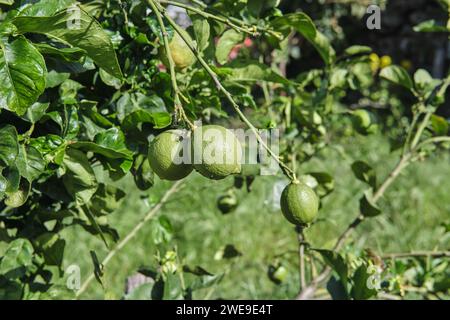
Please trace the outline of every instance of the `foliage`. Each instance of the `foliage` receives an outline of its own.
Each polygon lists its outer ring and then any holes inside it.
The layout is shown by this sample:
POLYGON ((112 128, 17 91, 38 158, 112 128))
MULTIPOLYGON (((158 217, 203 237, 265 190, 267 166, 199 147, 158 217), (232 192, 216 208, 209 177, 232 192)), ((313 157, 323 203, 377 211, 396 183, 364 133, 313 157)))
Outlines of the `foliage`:
MULTIPOLYGON (((412 117, 393 136, 393 151, 401 148, 399 163, 383 182, 369 163, 356 159, 351 167, 357 179, 367 184, 355 222, 347 230, 351 231, 366 219, 384 214, 377 203, 391 183, 408 164, 424 159, 448 143, 448 122, 435 113, 443 103, 450 78, 434 80, 426 70, 418 69, 412 77, 404 68, 384 62, 374 69, 372 50, 365 46, 353 45, 338 52, 305 12, 282 13, 278 1, 216 1, 208 6, 194 0, 192 5, 170 1, 104 1, 42 0, 37 1, 0 1, 0 138, 0 240, 6 247, 0 259, 0 297, 7 299, 47 299, 79 296, 86 288, 74 293, 65 284, 64 258, 66 243, 62 231, 76 225, 101 240, 114 256, 124 243, 109 219, 130 191, 123 188, 124 182, 133 182, 136 188, 147 191, 155 184, 154 175, 148 163, 149 143, 156 135, 170 128, 191 128, 194 121, 242 127, 246 124, 251 130, 279 128, 283 132, 280 149, 281 158, 275 157, 286 177, 293 181, 307 178, 315 192, 324 202, 334 188, 334 179, 328 172, 303 172, 296 165, 314 158, 322 150, 328 147, 330 130, 351 130, 345 134, 369 134, 389 129, 374 115, 352 124, 356 112, 346 99, 353 94, 364 96, 374 88, 390 97, 390 83, 403 87, 416 101, 411 110, 412 117), (321 60, 321 65, 289 79, 281 66, 287 61, 294 37, 303 38, 321 60), (186 9, 192 24, 185 31, 167 14, 167 2, 186 9), (169 49, 179 50, 180 46, 190 49, 188 62, 178 69, 169 49), (175 46, 169 44, 174 38, 179 43, 175 46)), ((156 257, 156 265, 138 270, 148 281, 124 295, 126 299, 188 299, 198 290, 215 286, 227 275, 227 270, 214 274, 201 267, 185 265, 176 250, 166 250, 156 257)), ((327 279, 331 269, 334 273, 327 286, 333 298, 369 299, 376 296, 377 291, 367 286, 371 267, 379 262, 376 256, 361 253, 353 259, 344 258, 340 250, 347 237, 340 237, 332 250, 311 247, 298 227, 301 251, 329 266, 322 271, 327 279)), ((439 270, 447 268, 438 260, 433 267, 418 271, 423 278, 433 277, 433 292, 448 292, 448 282, 439 270)), ((152 225, 155 244, 170 242, 173 232, 170 220, 159 217, 152 225)), ((225 244, 215 259, 232 261, 243 254, 233 244, 225 244)), ((96 252, 91 252, 95 277, 104 287, 103 270, 109 260, 99 261, 96 252)), ((245 181, 250 191, 254 174, 235 176, 236 186, 245 181)), ((409 264, 395 264, 395 271, 401 274, 412 268, 409 264)), ((441 31, 428 24, 417 27, 416 31, 441 31)), ((394 292, 402 290, 393 280, 390 284, 394 292)), ((156 211, 164 202, 164 197, 153 205, 156 211)), ((316 285, 312 276, 309 285, 316 285)))

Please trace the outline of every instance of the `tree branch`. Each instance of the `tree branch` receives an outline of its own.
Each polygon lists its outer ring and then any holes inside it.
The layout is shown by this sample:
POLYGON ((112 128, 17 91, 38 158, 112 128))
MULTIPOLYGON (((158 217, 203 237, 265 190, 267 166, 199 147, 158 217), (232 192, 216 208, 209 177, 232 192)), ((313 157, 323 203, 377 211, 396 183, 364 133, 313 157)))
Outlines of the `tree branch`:
MULTIPOLYGON (((101 263, 104 268, 120 250, 132 239, 145 224, 157 214, 162 207, 174 193, 178 191, 184 180, 180 180, 173 184, 170 189, 166 192, 157 205, 152 208, 145 216, 127 235, 127 236, 120 241, 113 250, 112 249, 101 263)), ((85 281, 77 292, 75 298, 77 299, 85 292, 89 285, 95 277, 95 273, 91 273, 85 281)))

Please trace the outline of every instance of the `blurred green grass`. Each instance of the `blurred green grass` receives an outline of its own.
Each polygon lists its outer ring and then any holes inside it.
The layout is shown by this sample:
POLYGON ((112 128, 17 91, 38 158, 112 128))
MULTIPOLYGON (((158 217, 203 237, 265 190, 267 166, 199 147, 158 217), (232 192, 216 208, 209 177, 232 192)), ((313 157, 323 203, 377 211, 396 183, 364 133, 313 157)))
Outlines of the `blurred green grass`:
MULTIPOLYGON (((174 227, 174 237, 167 248, 177 246, 181 258, 188 264, 194 266, 198 265, 213 273, 228 272, 222 282, 212 291, 199 291, 193 298, 203 299, 207 293, 209 298, 246 299, 289 299, 294 297, 298 291, 297 242, 294 228, 283 219, 279 211, 273 207, 271 197, 274 183, 284 180, 280 177, 260 177, 255 181, 252 192, 247 193, 244 189, 238 193, 240 204, 236 212, 223 216, 216 207, 216 201, 219 195, 234 183, 232 178, 221 181, 210 181, 195 173, 185 181, 184 186, 163 208, 160 213, 169 218, 174 227), (267 278, 267 268, 279 255, 289 271, 288 280, 277 286, 267 278), (243 255, 231 261, 214 260, 215 253, 227 244, 233 244, 243 255)), ((435 248, 447 248, 450 243, 449 237, 443 237, 443 231, 437 226, 450 218, 450 154, 441 152, 422 163, 416 163, 406 169, 388 191, 381 202, 383 216, 365 222, 353 237, 358 248, 371 248, 378 252, 400 252, 412 250, 431 250, 435 248)), ((398 156, 390 154, 388 142, 380 136, 350 138, 335 147, 329 147, 313 160, 300 166, 301 172, 316 171, 326 171, 335 177, 335 191, 323 201, 319 216, 320 221, 307 231, 307 238, 314 247, 330 247, 337 237, 356 216, 359 199, 365 189, 365 185, 354 178, 350 166, 353 160, 365 160, 377 170, 379 180, 384 179, 396 162, 398 156)), ((126 278, 134 274, 140 266, 152 266, 157 248, 153 243, 151 227, 147 224, 125 248, 118 253, 105 270, 105 289, 109 295, 119 299, 123 296, 126 278)), ((148 199, 159 198, 171 184, 157 180, 154 188, 143 194, 128 186, 129 195, 119 210, 110 217, 111 223, 123 238, 150 208, 148 199)), ((103 243, 77 227, 65 230, 67 242, 65 265, 78 264, 81 268, 82 282, 93 269, 89 251, 94 250, 101 260, 107 253, 103 243)), ((104 299, 104 291, 98 283, 93 281, 81 299, 104 299)))

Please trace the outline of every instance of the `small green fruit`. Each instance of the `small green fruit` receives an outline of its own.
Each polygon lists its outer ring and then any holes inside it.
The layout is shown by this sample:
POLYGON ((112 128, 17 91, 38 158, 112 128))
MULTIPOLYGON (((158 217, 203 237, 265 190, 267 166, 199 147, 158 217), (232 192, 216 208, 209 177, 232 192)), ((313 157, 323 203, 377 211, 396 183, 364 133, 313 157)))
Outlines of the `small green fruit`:
POLYGON ((219 180, 233 174, 239 174, 241 171, 242 149, 241 144, 233 132, 221 126, 215 125, 206 125, 195 129, 193 133, 191 148, 192 152, 194 167, 200 174, 210 179, 219 180))
MULTIPOLYGON (((195 56, 190 49, 181 36, 176 32, 175 32, 169 44, 170 52, 171 50, 171 55, 175 65, 178 70, 182 70, 187 68, 191 66, 196 60, 195 56)), ((160 56, 161 60, 166 67, 169 68, 169 62, 163 46, 160 46, 160 56)), ((189 34, 185 31, 183 31, 183 35, 188 39, 191 44, 192 40, 189 34)))
POLYGON ((189 155, 184 154, 185 151, 189 152, 189 145, 184 141, 185 135, 182 130, 169 130, 160 134, 150 143, 148 155, 149 163, 152 169, 161 179, 173 181, 179 180, 184 178, 192 172, 193 168, 190 162, 189 155))
POLYGON ((219 198, 217 202, 217 206, 221 212, 222 214, 226 214, 230 213, 236 209, 238 205, 238 200, 235 194, 233 193, 229 193, 220 197, 219 198))
POLYGON ((268 273, 269 279, 276 284, 280 284, 285 281, 288 275, 288 271, 283 265, 279 265, 275 266, 271 265, 270 267, 269 265, 268 273))
POLYGON ((288 185, 283 191, 281 197, 281 207, 284 217, 290 222, 296 225, 307 225, 314 221, 317 215, 319 207, 319 199, 313 190, 305 184, 297 181, 295 181, 288 185))

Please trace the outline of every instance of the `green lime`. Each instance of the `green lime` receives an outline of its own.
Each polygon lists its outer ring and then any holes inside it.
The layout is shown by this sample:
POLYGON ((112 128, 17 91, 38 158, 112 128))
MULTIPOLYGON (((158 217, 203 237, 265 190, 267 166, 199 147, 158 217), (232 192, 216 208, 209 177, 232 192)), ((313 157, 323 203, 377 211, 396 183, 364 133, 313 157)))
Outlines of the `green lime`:
POLYGON ((199 173, 208 178, 216 180, 222 179, 233 174, 239 174, 241 171, 242 147, 239 141, 233 132, 221 126, 215 125, 208 125, 196 128, 193 132, 191 149, 193 158, 194 167, 199 173))
POLYGON ((273 266, 275 265, 270 265, 268 271, 268 275, 270 280, 276 284, 280 284, 285 281, 288 275, 288 271, 283 265, 279 265, 273 266))
MULTIPOLYGON (((180 35, 176 31, 169 43, 170 52, 171 50, 171 55, 177 69, 182 70, 187 68, 191 66, 195 62, 196 58, 192 52, 189 47, 180 35)), ((169 67, 169 62, 163 46, 160 46, 160 56, 161 60, 168 69, 169 67)), ((192 40, 189 34, 185 31, 183 31, 183 35, 192 43, 192 40)))
POLYGON ((192 172, 193 168, 190 163, 189 154, 184 154, 190 151, 189 145, 185 140, 186 136, 182 130, 169 130, 160 134, 150 143, 148 157, 149 162, 152 169, 161 179, 174 181, 182 179, 189 175, 192 172))
POLYGON ((319 206, 319 199, 313 190, 305 184, 297 181, 295 181, 288 185, 283 191, 281 197, 281 208, 283 214, 288 221, 296 225, 306 225, 314 221, 317 215, 319 206))

